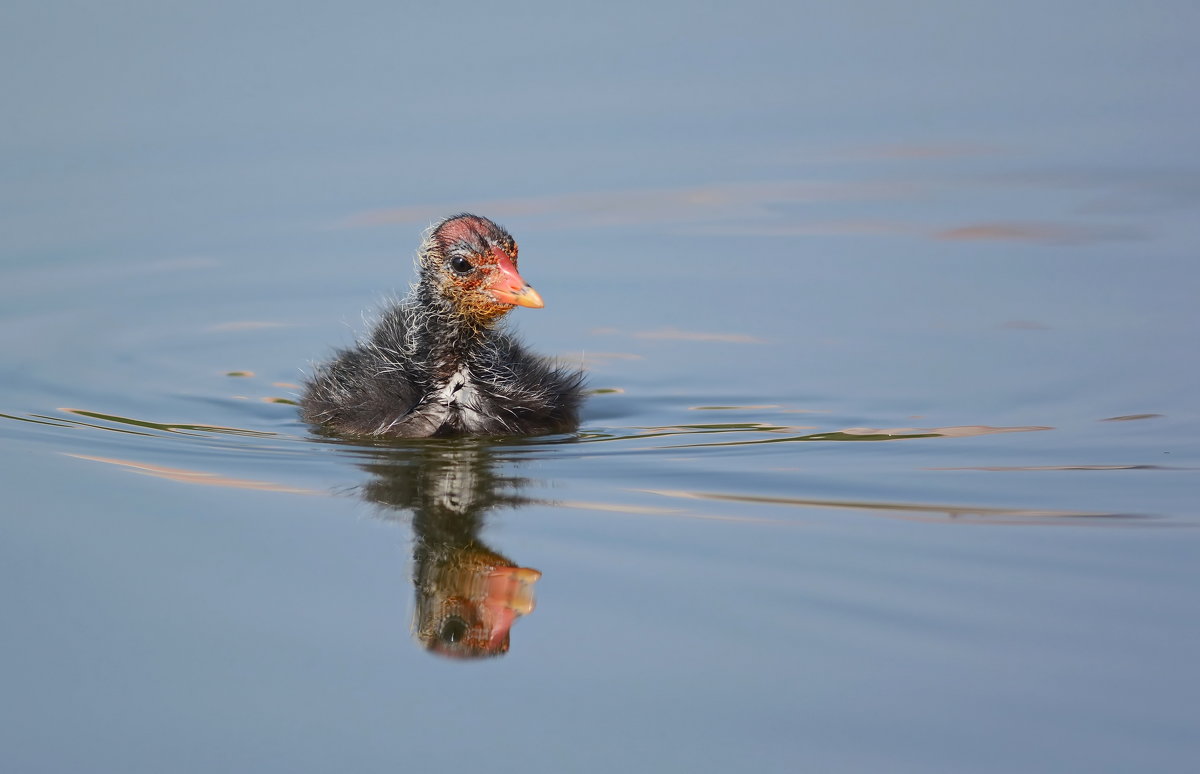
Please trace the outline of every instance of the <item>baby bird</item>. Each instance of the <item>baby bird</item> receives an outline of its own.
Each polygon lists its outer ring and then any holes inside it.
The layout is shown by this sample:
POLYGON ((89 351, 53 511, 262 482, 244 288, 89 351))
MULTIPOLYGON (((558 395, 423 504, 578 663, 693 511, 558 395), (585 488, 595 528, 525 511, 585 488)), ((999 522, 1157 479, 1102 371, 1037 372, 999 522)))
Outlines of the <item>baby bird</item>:
POLYGON ((506 230, 484 217, 463 213, 434 225, 418 250, 418 280, 405 300, 386 309, 369 337, 352 348, 341 350, 307 379, 300 407, 303 420, 342 435, 390 438, 540 434, 571 431, 578 426, 578 409, 583 397, 581 371, 564 368, 529 351, 498 325, 515 306, 542 308, 543 300, 517 273, 517 244, 506 230))

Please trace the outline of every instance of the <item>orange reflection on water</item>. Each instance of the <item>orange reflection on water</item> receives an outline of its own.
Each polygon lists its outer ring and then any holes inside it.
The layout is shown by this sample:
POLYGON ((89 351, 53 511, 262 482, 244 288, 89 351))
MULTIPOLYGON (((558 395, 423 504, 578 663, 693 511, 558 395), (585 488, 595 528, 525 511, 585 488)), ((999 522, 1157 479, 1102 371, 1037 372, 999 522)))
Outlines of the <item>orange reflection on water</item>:
POLYGON ((762 339, 744 334, 724 333, 711 333, 681 330, 673 327, 669 327, 653 331, 643 331, 632 334, 635 338, 695 341, 733 343, 763 343, 762 339))
POLYGON ((1137 421, 1163 417, 1165 415, 1154 413, 1145 413, 1143 414, 1134 414, 1110 417, 1100 420, 1101 421, 1109 422, 1126 421, 1137 421))
POLYGON ((139 473, 183 483, 239 489, 247 489, 291 494, 322 495, 327 493, 321 491, 294 487, 268 482, 232 478, 216 473, 168 467, 121 459, 64 452, 65 456, 115 465, 139 473))
POLYGON ((945 437, 970 437, 1002 433, 1043 431, 1055 429, 1048 426, 1023 426, 1001 427, 977 425, 975 426, 953 426, 930 428, 923 428, 907 427, 882 429, 859 427, 844 429, 838 432, 846 435, 859 436, 877 436, 935 435, 945 437))
POLYGON ((751 505, 776 505, 823 509, 868 511, 874 515, 924 522, 954 522, 1003 524, 1008 523, 1029 523, 1044 520, 1055 522, 1064 519, 1099 519, 1107 522, 1116 519, 1142 518, 1134 515, 1096 512, 1009 508, 978 506, 831 500, 676 490, 645 489, 640 491, 665 497, 741 503, 751 505))
POLYGON ((1006 222, 986 222, 951 228, 935 233, 934 237, 941 240, 962 241, 1018 241, 1065 245, 1074 244, 1089 244, 1099 242, 1132 240, 1144 238, 1144 234, 1139 230, 1121 227, 1055 223, 1006 222))

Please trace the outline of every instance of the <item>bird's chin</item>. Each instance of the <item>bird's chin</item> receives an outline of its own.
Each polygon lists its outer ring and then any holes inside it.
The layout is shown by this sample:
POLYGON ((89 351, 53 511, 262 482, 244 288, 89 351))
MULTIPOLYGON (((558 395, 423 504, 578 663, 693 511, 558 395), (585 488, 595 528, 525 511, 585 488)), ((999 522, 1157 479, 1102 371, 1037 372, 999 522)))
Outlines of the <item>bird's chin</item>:
POLYGON ((489 294, 468 310, 467 316, 478 324, 490 327, 514 309, 516 305, 501 302, 492 298, 489 294))

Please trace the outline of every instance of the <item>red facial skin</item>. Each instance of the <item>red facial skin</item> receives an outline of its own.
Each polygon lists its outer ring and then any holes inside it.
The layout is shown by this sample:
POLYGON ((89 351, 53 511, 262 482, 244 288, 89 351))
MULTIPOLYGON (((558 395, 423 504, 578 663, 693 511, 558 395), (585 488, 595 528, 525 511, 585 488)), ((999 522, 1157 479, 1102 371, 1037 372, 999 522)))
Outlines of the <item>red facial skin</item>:
POLYGON ((445 296, 451 299, 458 311, 472 321, 485 325, 491 325, 516 306, 542 308, 544 303, 541 297, 520 275, 517 269, 517 245, 508 234, 490 222, 475 216, 464 216, 444 222, 431 237, 433 249, 429 253, 445 296), (452 268, 451 258, 465 259, 472 267, 465 274, 452 268))

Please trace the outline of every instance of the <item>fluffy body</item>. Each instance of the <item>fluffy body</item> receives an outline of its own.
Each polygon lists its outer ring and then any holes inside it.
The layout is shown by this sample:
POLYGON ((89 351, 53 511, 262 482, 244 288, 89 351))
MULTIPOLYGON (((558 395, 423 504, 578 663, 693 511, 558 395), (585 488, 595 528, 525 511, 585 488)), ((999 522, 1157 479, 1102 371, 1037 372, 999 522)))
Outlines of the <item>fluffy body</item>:
POLYGON ((369 337, 354 347, 339 351, 332 360, 318 367, 306 383, 301 405, 302 419, 345 435, 384 437, 421 437, 467 435, 530 435, 573 430, 578 424, 578 408, 582 400, 582 373, 532 353, 497 324, 512 304, 497 304, 487 292, 489 251, 501 250, 495 255, 516 261, 516 246, 507 232, 483 218, 462 214, 436 225, 418 253, 419 280, 406 300, 385 310, 369 337), (447 268, 447 262, 457 255, 469 255, 478 266, 466 278, 447 268))

